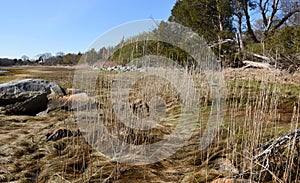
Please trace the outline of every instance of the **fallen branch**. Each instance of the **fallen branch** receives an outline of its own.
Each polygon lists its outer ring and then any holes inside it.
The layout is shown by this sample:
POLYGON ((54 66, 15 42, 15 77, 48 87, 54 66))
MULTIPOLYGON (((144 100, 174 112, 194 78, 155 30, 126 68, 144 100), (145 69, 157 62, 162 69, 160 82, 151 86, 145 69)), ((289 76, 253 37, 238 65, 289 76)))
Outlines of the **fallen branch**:
POLYGON ((247 54, 252 55, 252 56, 267 62, 268 63, 274 63, 277 61, 273 58, 265 56, 255 53, 247 52, 247 54))
POLYGON ((246 60, 242 62, 247 65, 241 68, 245 68, 252 67, 259 68, 264 68, 271 69, 272 65, 271 65, 268 63, 255 62, 246 60))
POLYGON ((269 163, 271 159, 272 158, 276 158, 276 157, 280 151, 281 150, 288 149, 292 149, 291 147, 298 143, 300 139, 300 128, 275 140, 269 142, 260 146, 259 148, 264 150, 252 158, 252 162, 254 162, 259 168, 255 172, 253 166, 251 169, 236 175, 230 177, 234 178, 247 177, 248 177, 252 175, 259 175, 264 172, 269 172, 274 178, 274 175, 276 179, 278 179, 272 172, 270 169, 271 168, 269 163))
POLYGON ((265 150, 260 153, 253 158, 254 161, 262 158, 263 157, 267 157, 272 155, 278 148, 282 147, 282 145, 288 143, 286 142, 291 142, 294 138, 294 140, 298 140, 300 136, 300 129, 297 129, 297 130, 279 138, 276 140, 270 142, 261 146, 265 150))
POLYGON ((265 56, 253 53, 253 56, 264 60, 268 62, 272 62, 273 60, 273 59, 265 56))

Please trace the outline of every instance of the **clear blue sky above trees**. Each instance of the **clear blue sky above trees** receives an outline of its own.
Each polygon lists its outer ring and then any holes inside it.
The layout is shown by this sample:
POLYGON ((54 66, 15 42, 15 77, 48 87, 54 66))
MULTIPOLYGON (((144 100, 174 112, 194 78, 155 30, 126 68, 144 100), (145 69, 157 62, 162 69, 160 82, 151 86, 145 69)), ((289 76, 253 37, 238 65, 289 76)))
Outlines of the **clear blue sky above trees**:
POLYGON ((49 52, 55 55, 58 52, 71 53, 84 52, 93 41, 100 35, 111 28, 130 21, 152 18, 167 20, 170 15, 170 12, 176 0, 128 0, 124 1, 116 0, 51 0, 44 1, 36 0, 10 0, 8 1, 0 1, 0 57, 19 58, 23 55, 27 55, 33 57, 38 54, 49 52))

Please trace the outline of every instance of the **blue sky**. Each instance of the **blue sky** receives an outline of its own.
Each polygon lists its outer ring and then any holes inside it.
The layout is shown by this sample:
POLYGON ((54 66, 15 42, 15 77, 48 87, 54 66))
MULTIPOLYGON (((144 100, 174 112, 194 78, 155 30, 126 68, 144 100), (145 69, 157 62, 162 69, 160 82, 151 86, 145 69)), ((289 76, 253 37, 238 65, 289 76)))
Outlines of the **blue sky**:
POLYGON ((0 58, 6 57, 11 58, 20 58, 23 54, 32 58, 37 55, 42 53, 49 52, 54 55, 58 52, 70 53, 84 52, 99 36, 112 28, 131 21, 147 19, 151 18, 167 20, 170 15, 175 0, 128 0, 124 1, 120 0, 47 0, 43 1, 39 0, 1 0, 0 5, 0 58))

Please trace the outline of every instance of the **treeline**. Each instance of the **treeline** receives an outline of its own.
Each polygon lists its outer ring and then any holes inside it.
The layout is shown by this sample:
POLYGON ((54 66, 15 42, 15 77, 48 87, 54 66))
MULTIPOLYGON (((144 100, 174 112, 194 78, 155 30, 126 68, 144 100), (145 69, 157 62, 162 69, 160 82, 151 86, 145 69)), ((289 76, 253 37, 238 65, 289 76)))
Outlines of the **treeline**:
POLYGON ((21 59, 14 59, 4 58, 0 58, 0 66, 8 66, 17 65, 21 65, 23 63, 21 59))
POLYGON ((0 66, 4 66, 23 65, 44 65, 48 66, 61 65, 70 65, 68 66, 76 65, 80 63, 87 63, 90 65, 94 64, 96 61, 100 61, 106 60, 113 57, 110 55, 114 49, 113 47, 104 47, 99 50, 92 49, 84 53, 76 53, 78 54, 70 53, 64 54, 63 52, 59 52, 54 56, 50 53, 45 53, 36 55, 34 59, 28 57, 28 56, 24 55, 19 59, 0 58, 0 66))
POLYGON ((24 55, 19 59, 0 58, 0 66, 4 66, 23 65, 49 65, 47 66, 54 65, 74 65, 78 64, 83 54, 81 53, 75 54, 71 53, 65 54, 61 52, 60 52, 53 56, 49 53, 40 54, 35 57, 34 59, 30 59, 28 56, 24 55))

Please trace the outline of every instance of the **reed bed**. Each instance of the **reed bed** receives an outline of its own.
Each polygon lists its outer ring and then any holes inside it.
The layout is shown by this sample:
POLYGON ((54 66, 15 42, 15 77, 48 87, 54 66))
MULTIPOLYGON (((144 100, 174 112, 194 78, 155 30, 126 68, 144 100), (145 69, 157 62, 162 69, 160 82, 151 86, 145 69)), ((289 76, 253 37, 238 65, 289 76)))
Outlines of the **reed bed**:
MULTIPOLYGON (((150 164, 136 165, 115 161, 104 152, 97 150, 98 145, 108 145, 111 141, 103 138, 101 129, 95 128, 94 133, 87 133, 78 123, 79 117, 72 111, 54 110, 46 116, 31 117, 27 116, 1 116, 0 121, 1 142, 0 161, 0 182, 60 182, 64 183, 73 182, 195 182, 210 182, 218 178, 243 178, 258 182, 300 182, 299 171, 299 138, 295 132, 284 142, 281 138, 299 129, 299 106, 300 102, 298 85, 291 85, 276 83, 276 78, 271 82, 263 77, 259 80, 232 78, 226 79, 227 86, 226 109, 223 122, 212 144, 202 151, 198 148, 211 111, 212 101, 209 85, 205 81, 204 75, 200 73, 194 73, 192 77, 199 93, 199 112, 196 130, 192 132, 192 136, 178 151, 167 158, 150 164), (46 134, 58 128, 68 129, 72 131, 81 130, 82 135, 62 138, 56 141, 45 142, 46 134), (221 170, 219 164, 220 158, 227 159, 237 170, 225 171, 221 170), (261 154, 265 150, 274 146, 270 154, 261 154), (274 144, 279 144, 275 148, 274 144)), ((180 97, 166 80, 161 81, 151 77, 139 81, 130 89, 129 103, 133 104, 136 100, 140 100, 148 104, 150 100, 151 88, 158 88, 164 103, 157 103, 163 106, 161 109, 166 111, 162 115, 161 123, 151 130, 135 130, 127 126, 116 116, 111 98, 111 91, 113 82, 116 78, 116 73, 100 73, 97 79, 97 89, 93 91, 86 91, 96 99, 97 107, 83 112, 81 116, 92 120, 88 126, 104 124, 111 134, 122 142, 139 146, 142 155, 146 146, 159 141, 170 135, 178 123, 182 107, 180 97)), ((168 153, 168 147, 181 140, 181 136, 171 136, 172 141, 158 153, 168 153)), ((139 117, 146 117, 150 115, 148 110, 142 107, 140 111, 129 108, 139 117)), ((138 157, 122 157, 131 160, 138 157)), ((186 116, 186 122, 190 116, 186 116)))

